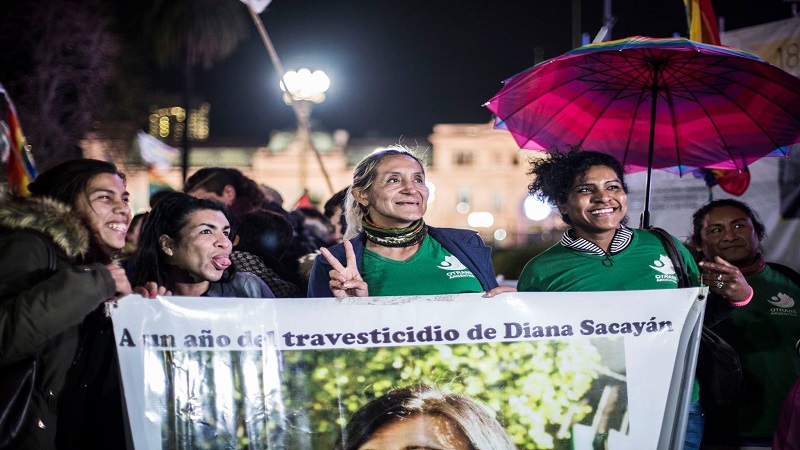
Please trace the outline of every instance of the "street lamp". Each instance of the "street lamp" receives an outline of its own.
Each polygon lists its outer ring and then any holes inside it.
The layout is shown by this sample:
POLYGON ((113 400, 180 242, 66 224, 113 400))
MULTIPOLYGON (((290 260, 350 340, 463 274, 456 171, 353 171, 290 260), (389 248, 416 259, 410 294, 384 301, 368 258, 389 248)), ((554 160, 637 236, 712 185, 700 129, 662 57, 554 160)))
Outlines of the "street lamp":
POLYGON ((313 103, 320 103, 325 100, 325 93, 330 86, 330 80, 323 70, 316 70, 313 72, 306 68, 302 68, 297 71, 287 71, 281 84, 281 88, 284 93, 284 100, 286 104, 290 104, 296 101, 305 101, 313 103))
POLYGON ((307 150, 312 144, 311 139, 309 121, 312 104, 320 103, 325 100, 325 93, 330 85, 330 78, 321 70, 312 71, 306 68, 302 68, 296 71, 287 71, 280 83, 284 101, 288 105, 293 105, 298 116, 298 137, 301 141, 300 158, 300 179, 301 189, 306 189, 306 168, 307 150))

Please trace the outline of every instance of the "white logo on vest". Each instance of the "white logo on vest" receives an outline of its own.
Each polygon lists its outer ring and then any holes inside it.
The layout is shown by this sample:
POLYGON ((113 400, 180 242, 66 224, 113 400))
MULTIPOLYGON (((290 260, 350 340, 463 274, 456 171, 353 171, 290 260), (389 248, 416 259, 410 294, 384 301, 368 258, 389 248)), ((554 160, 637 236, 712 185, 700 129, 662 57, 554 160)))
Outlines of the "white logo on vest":
POLYGON ((673 282, 677 283, 677 276, 671 259, 666 255, 660 255, 658 260, 654 261, 649 267, 659 272, 655 277, 657 282, 673 282))
POLYGON ((454 256, 445 256, 444 261, 441 262, 438 267, 445 270, 455 271, 456 270, 464 270, 467 268, 454 256))
POLYGON ((795 305, 795 302, 793 298, 786 294, 779 292, 776 296, 772 296, 768 301, 775 307, 770 308, 770 314, 774 316, 790 316, 794 317, 798 314, 796 310, 792 309, 795 305))
POLYGON ((439 268, 448 271, 447 274, 448 278, 452 280, 457 278, 474 277, 470 270, 454 256, 445 256, 444 260, 438 265, 439 268))

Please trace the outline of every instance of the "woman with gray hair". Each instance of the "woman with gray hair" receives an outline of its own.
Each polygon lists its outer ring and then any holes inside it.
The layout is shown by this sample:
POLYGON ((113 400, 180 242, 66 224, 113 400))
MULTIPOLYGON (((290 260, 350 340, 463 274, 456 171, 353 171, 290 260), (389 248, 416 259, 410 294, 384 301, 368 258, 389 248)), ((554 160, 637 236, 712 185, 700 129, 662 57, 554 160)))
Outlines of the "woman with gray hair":
POLYGON ((487 298, 514 288, 498 286, 491 258, 491 250, 475 231, 427 226, 422 217, 426 212, 429 193, 425 181, 424 161, 408 149, 399 146, 377 150, 364 158, 355 168, 352 184, 348 191, 345 206, 347 229, 344 242, 327 249, 321 249, 323 258, 316 258, 310 275, 308 297, 326 297, 420 295, 486 292, 487 298))

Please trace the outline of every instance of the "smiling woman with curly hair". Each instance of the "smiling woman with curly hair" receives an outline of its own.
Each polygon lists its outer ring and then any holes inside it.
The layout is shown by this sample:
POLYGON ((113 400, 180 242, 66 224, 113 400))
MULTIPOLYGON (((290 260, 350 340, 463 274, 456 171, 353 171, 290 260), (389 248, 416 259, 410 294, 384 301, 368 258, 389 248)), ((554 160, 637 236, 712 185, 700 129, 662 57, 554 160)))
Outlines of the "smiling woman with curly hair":
MULTIPOLYGON (((529 174, 536 177, 529 187, 529 192, 557 207, 568 228, 559 242, 528 262, 519 277, 518 287, 519 291, 601 291, 671 289, 679 288, 678 277, 662 241, 656 231, 627 228, 628 189, 622 164, 614 158, 603 153, 572 149, 566 152, 557 151, 540 160, 533 161, 529 174)), ((752 296, 752 290, 744 289, 731 278, 717 278, 718 271, 729 271, 723 262, 708 261, 703 264, 703 270, 715 274, 713 280, 706 273, 704 281, 712 287, 707 306, 728 313, 731 308, 746 305, 752 296), (719 297, 724 288, 732 294, 725 299, 719 297)), ((698 449, 703 432, 703 421, 699 385, 694 382, 685 449, 698 449)), ((689 281, 698 284, 699 271, 691 253, 675 238, 670 236, 683 258, 689 281)))
MULTIPOLYGON (((519 291, 593 291, 678 288, 678 281, 674 271, 667 269, 666 252, 658 236, 649 230, 627 228, 628 191, 622 164, 613 157, 603 153, 573 149, 567 152, 555 151, 545 158, 533 161, 530 172, 535 178, 529 186, 529 192, 548 202, 557 208, 564 222, 569 225, 560 242, 527 263, 520 276, 518 287, 519 291)), ((689 251, 675 239, 687 262, 690 278, 696 279, 698 271, 689 251)))
MULTIPOLYGON (((622 164, 610 155, 573 148, 569 151, 555 151, 545 158, 533 162, 529 174, 536 176, 529 188, 529 193, 547 201, 557 208, 568 228, 559 242, 528 262, 521 272, 517 286, 520 291, 600 291, 670 289, 678 288, 678 278, 660 237, 652 230, 627 228, 628 192, 622 164)), ((699 449, 703 426, 699 387, 695 381, 685 449, 699 449)), ((696 283, 699 273, 691 254, 676 238, 670 237, 678 248, 686 264, 689 279, 696 283)))

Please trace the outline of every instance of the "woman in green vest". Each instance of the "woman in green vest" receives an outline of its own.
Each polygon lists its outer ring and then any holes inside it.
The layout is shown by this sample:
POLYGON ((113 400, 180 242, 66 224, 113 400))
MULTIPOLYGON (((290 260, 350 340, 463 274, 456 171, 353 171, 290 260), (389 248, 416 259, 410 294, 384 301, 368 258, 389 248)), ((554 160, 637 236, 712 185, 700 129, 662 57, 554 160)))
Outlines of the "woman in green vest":
POLYGON ((348 189, 345 205, 347 228, 344 242, 328 249, 321 249, 323 257, 316 258, 309 280, 308 297, 427 295, 484 292, 490 297, 502 292, 514 291, 512 287, 498 286, 491 258, 491 248, 485 245, 478 233, 469 230, 431 227, 422 219, 426 211, 429 193, 425 181, 425 170, 423 160, 402 146, 378 150, 367 156, 355 167, 352 186, 348 189))
MULTIPOLYGON (((622 164, 613 157, 603 153, 573 149, 567 152, 552 152, 549 157, 533 161, 530 173, 536 177, 529 187, 529 192, 557 207, 564 222, 569 226, 560 242, 535 257, 527 263, 520 275, 517 287, 519 291, 602 291, 668 289, 678 289, 678 278, 659 236, 651 230, 627 228, 628 188, 625 182, 622 164)), ((731 294, 727 298, 736 307, 736 301, 746 302, 751 291, 732 277, 728 277, 729 283, 719 284, 718 274, 732 270, 718 262, 706 262, 703 269, 714 273, 714 279, 705 280, 711 287, 712 292, 720 293, 723 288, 731 294)), ((695 382, 684 449, 699 449, 703 428, 702 412, 699 402, 699 388, 695 382)), ((690 280, 699 280, 699 271, 689 251, 680 242, 673 238, 684 259, 690 280)))
POLYGON ((800 377, 800 356, 797 351, 800 339, 800 275, 788 267, 765 261, 762 245, 767 229, 750 206, 735 199, 719 199, 704 205, 693 214, 693 234, 690 239, 701 257, 703 268, 710 260, 731 264, 732 272, 723 274, 721 283, 739 278, 750 286, 754 293, 751 301, 745 306, 730 312, 726 319, 713 326, 712 330, 732 346, 740 357, 746 382, 744 395, 735 406, 721 406, 708 402, 704 403, 708 428, 704 442, 708 444, 770 448, 782 404, 793 383, 800 377))

